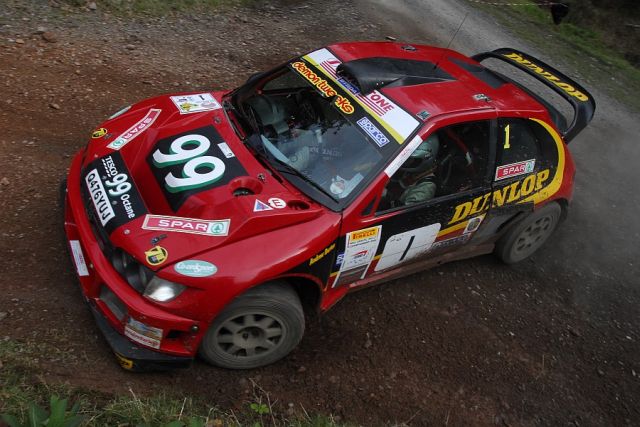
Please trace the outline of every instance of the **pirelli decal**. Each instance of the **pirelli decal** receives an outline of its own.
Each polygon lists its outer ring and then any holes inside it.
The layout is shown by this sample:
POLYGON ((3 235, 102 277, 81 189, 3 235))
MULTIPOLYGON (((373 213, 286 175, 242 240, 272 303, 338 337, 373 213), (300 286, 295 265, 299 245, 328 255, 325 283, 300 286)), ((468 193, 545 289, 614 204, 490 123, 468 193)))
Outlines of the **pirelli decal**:
POLYGON ((401 145, 421 125, 418 120, 391 100, 377 90, 367 94, 361 93, 357 87, 351 82, 342 77, 337 75, 337 67, 343 62, 326 49, 321 49, 304 56, 303 59, 316 68, 334 84, 347 93, 352 100, 362 108, 387 132, 401 145))
POLYGON ((562 81, 560 78, 545 70, 541 67, 517 53, 513 52, 514 53, 502 54, 505 58, 517 63, 524 67, 530 69, 555 85, 571 96, 581 101, 585 102, 589 100, 588 96, 571 85, 562 81))

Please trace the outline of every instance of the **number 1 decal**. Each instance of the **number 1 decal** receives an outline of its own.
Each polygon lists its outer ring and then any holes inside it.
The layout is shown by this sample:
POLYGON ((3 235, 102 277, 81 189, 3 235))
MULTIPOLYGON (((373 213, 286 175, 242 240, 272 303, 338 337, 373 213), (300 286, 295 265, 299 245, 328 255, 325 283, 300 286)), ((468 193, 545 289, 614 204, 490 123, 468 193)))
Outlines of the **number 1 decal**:
POLYGON ((428 251, 435 240, 441 227, 439 223, 434 224, 394 235, 388 238, 383 251, 374 271, 381 271, 403 262, 410 260, 428 251))
POLYGON ((510 147, 510 125, 506 125, 504 130, 505 132, 505 140, 503 148, 505 149, 509 149, 510 147))
POLYGON ((165 185, 168 191, 174 193, 183 191, 208 185, 217 181, 224 175, 225 169, 225 165, 223 161, 216 157, 212 156, 203 156, 211 146, 210 140, 206 137, 202 135, 193 134, 180 137, 172 142, 169 148, 170 154, 163 153, 158 149, 153 154, 153 161, 154 165, 160 168, 166 167, 172 165, 185 163, 182 169, 182 177, 176 177, 170 172, 165 177, 165 185), (202 173, 202 169, 208 170, 202 173))

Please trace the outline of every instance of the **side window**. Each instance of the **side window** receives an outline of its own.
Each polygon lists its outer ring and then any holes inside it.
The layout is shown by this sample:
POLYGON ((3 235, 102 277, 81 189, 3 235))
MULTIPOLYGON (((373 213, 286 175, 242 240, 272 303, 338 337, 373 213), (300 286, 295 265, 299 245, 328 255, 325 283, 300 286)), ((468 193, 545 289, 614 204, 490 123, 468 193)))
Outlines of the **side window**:
POLYGON ((529 120, 523 119, 501 119, 499 122, 499 148, 498 165, 502 166, 517 163, 533 160, 540 158, 540 146, 537 138, 531 127, 529 120))
POLYGON ((390 179, 384 190, 377 211, 380 212, 404 206, 412 205, 466 191, 483 185, 486 176, 489 153, 490 133, 490 120, 458 124, 441 128, 431 133, 415 150, 390 179))

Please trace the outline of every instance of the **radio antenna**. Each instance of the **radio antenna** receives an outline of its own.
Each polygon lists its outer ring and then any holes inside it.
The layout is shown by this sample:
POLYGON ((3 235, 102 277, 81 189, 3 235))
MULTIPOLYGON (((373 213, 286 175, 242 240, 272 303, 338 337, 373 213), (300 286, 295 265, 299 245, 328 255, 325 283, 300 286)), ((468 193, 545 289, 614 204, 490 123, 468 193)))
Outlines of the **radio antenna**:
MULTIPOLYGON (((461 22, 459 26, 448 43, 445 49, 446 50, 448 50, 454 40, 461 29, 467 18, 469 14, 469 12, 467 11, 461 22)), ((444 50, 441 56, 435 64, 433 70, 435 70, 441 61, 444 56, 445 53, 444 50)))

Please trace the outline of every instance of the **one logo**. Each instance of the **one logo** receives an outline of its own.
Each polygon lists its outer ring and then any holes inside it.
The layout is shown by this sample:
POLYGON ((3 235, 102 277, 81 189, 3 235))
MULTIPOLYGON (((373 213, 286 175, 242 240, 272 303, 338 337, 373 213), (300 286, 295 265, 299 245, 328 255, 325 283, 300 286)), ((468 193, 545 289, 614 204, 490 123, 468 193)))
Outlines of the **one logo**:
POLYGON ((100 129, 96 129, 92 134, 92 139, 95 139, 100 138, 104 136, 108 133, 108 130, 105 128, 98 128, 100 129))
POLYGON ((166 261, 168 254, 167 250, 160 246, 156 246, 145 252, 146 258, 148 263, 153 266, 162 264, 166 261))
POLYGON ((180 274, 191 277, 206 277, 214 275, 217 271, 217 267, 213 264, 205 261, 199 260, 186 260, 177 263, 174 267, 175 271, 180 274))

